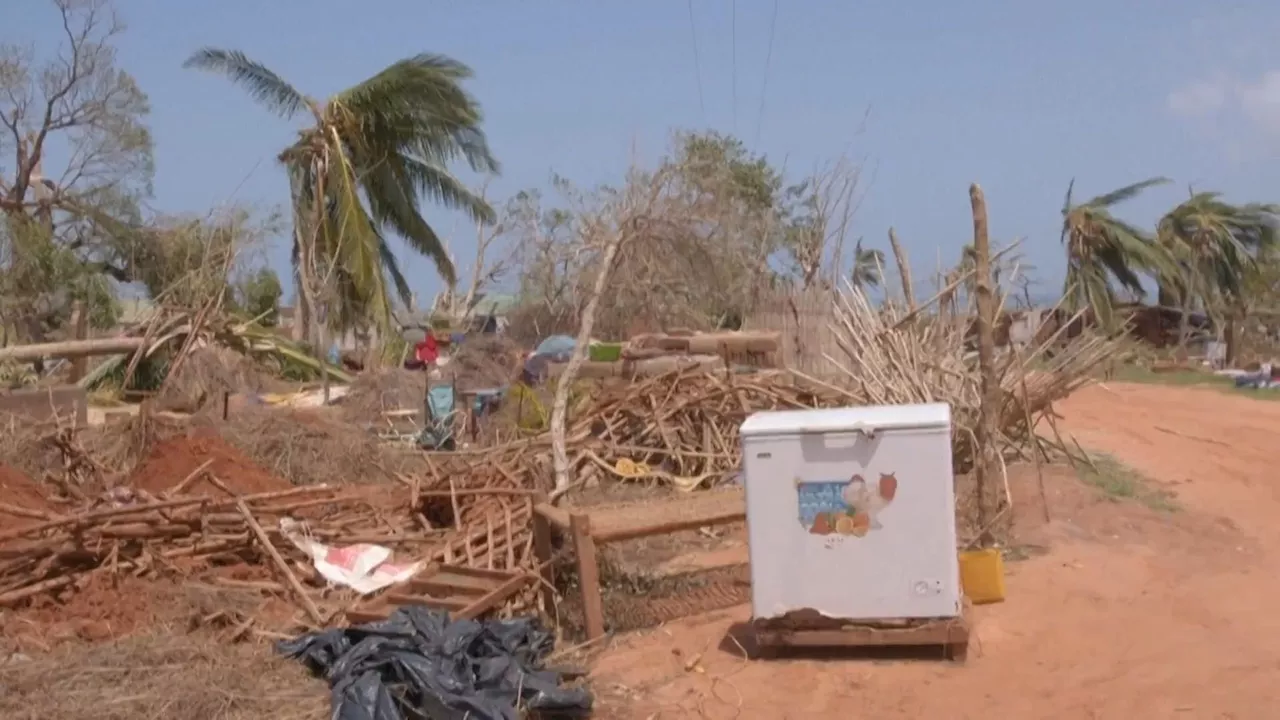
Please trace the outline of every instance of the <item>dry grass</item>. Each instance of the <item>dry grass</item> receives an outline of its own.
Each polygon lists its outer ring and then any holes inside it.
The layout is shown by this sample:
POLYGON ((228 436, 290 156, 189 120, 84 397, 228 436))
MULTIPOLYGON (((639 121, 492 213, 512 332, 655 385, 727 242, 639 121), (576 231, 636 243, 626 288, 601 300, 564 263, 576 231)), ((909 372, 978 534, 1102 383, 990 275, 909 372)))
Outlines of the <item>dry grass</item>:
POLYGON ((360 427, 379 426, 385 424, 385 412, 406 409, 419 410, 423 407, 427 384, 426 372, 405 370, 400 368, 387 368, 367 371, 357 376, 348 393, 342 398, 341 411, 347 422, 360 427))
POLYGON ((451 378, 457 387, 464 390, 497 388, 508 385, 517 377, 524 349, 509 337, 493 334, 482 334, 469 337, 458 348, 444 370, 445 376, 451 378))
POLYGON ((135 720, 141 718, 185 720, 258 720, 264 718, 299 720, 329 717, 328 691, 323 682, 310 679, 302 665, 276 656, 267 644, 225 644, 204 636, 153 632, 102 644, 66 644, 45 655, 31 657, 16 655, 0 659, 0 716, 17 720, 77 719, 110 720, 135 720))
POLYGON ((420 466, 421 458, 413 453, 381 442, 366 430, 344 421, 327 410, 289 411, 250 407, 238 411, 225 422, 213 421, 212 426, 222 437, 263 468, 295 485, 322 484, 353 484, 394 480, 394 473, 420 466))
POLYGON ((266 390, 272 384, 272 380, 252 359, 241 353, 224 347, 211 345, 192 350, 168 378, 160 402, 162 407, 195 411, 211 403, 220 402, 224 393, 260 392, 266 390))

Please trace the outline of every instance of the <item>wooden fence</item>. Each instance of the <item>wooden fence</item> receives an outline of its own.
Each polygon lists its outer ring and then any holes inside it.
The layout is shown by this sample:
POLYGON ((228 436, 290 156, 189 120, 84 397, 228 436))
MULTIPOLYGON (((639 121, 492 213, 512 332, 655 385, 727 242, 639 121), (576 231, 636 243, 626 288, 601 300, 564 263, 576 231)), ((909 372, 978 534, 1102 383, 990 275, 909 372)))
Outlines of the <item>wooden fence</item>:
POLYGON ((830 325, 834 318, 835 293, 825 290, 776 291, 761 299, 755 311, 745 319, 743 330, 773 331, 781 333, 780 362, 785 366, 818 377, 838 375, 840 371, 824 355, 840 358, 840 350, 830 325))

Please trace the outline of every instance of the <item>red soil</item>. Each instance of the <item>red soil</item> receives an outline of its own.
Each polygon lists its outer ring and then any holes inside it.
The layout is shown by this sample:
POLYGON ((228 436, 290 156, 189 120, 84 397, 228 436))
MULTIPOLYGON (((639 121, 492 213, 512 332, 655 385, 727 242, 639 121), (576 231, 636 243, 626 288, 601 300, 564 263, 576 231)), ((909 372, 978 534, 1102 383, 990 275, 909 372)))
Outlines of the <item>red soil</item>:
MULTIPOLYGON (((235 493, 250 494, 286 490, 292 488, 289 482, 266 471, 219 437, 210 433, 202 433, 197 435, 176 437, 155 446, 145 461, 136 469, 131 478, 132 487, 154 493, 160 493, 173 487, 208 460, 214 460, 207 470, 235 493)), ((213 490, 212 486, 202 479, 188 489, 192 490, 202 485, 204 490, 213 490)))
MULTIPOLYGON (((50 503, 42 491, 40 485, 18 470, 5 465, 0 465, 0 503, 38 512, 51 512, 50 503)), ((31 518, 16 516, 0 510, 0 530, 15 528, 37 521, 31 518)))

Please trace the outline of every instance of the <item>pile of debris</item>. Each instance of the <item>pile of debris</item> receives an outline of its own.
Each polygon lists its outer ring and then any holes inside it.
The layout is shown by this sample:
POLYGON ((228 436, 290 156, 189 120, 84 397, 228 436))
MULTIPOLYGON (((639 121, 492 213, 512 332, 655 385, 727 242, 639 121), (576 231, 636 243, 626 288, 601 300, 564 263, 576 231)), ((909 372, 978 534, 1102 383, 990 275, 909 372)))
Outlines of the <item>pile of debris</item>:
MULTIPOLYGON (((70 511, 60 511, 33 492, 18 493, 0 508, 0 514, 20 520, 0 525, 0 607, 18 607, 45 596, 66 596, 100 577, 224 576, 230 567, 259 567, 275 579, 248 583, 271 595, 290 598, 305 615, 294 617, 286 629, 327 626, 361 607, 363 594, 356 585, 336 590, 323 562, 336 563, 335 557, 363 553, 376 544, 379 561, 357 572, 375 573, 391 554, 425 564, 458 564, 492 571, 509 570, 513 578, 533 580, 521 568, 536 567, 529 528, 534 496, 527 493, 506 493, 489 499, 484 493, 433 489, 422 480, 400 475, 401 482, 389 485, 346 487, 323 486, 290 487, 286 481, 274 479, 277 489, 243 492, 268 474, 252 467, 230 466, 217 455, 186 475, 173 477, 162 487, 153 462, 141 469, 136 486, 119 486, 70 511), (220 476, 229 466, 242 472, 220 476)), ((6 469, 5 487, 18 482, 27 489, 39 486, 6 469)), ((257 619, 240 618, 238 634, 244 634, 257 619)), ((526 584, 522 582, 498 602, 511 601, 526 584)))
MULTIPOLYGON (((672 331, 667 333, 639 335, 620 345, 617 360, 587 360, 580 369, 577 377, 585 379, 626 378, 630 379, 650 377, 678 370, 713 370, 724 367, 776 368, 780 334, 773 332, 730 332, 696 333, 689 331, 672 331)), ((563 363, 553 363, 548 366, 548 374, 555 378, 563 369, 563 363)))

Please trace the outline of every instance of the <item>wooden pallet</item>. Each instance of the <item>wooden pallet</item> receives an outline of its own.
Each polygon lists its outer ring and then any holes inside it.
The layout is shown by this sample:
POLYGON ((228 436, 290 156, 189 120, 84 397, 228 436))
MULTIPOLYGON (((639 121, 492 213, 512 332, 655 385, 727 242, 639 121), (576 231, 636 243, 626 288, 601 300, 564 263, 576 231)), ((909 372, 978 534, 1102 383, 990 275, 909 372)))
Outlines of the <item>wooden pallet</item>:
POLYGON ((429 567, 413 579, 347 611, 345 616, 350 624, 359 624, 386 619, 397 607, 419 605, 447 611, 453 620, 474 619, 499 606, 535 580, 535 576, 524 572, 475 568, 457 565, 437 564, 429 567))
POLYGON ((890 647, 939 647, 946 659, 961 662, 966 659, 971 630, 967 607, 961 616, 954 618, 887 620, 860 622, 841 621, 813 616, 798 617, 794 614, 786 619, 759 619, 753 622, 756 644, 766 656, 779 649, 822 648, 860 649, 890 647))

